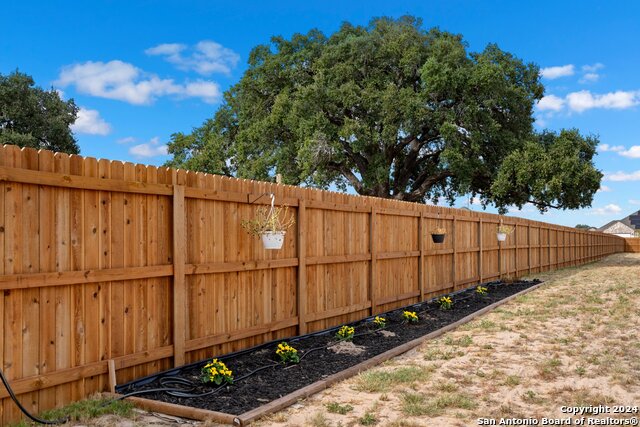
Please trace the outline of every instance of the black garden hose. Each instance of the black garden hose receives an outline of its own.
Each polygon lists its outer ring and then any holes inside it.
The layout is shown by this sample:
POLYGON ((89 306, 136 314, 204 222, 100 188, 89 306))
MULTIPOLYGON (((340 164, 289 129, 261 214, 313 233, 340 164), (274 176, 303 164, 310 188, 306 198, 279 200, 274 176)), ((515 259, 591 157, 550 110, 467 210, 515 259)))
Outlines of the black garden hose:
POLYGON ((33 421, 37 423, 49 425, 54 425, 63 424, 67 422, 71 418, 66 417, 62 419, 52 420, 45 420, 37 417, 28 412, 26 408, 20 403, 12 389, 9 384, 1 369, 0 370, 0 378, 2 381, 10 396, 14 402, 22 412, 26 416, 33 421))

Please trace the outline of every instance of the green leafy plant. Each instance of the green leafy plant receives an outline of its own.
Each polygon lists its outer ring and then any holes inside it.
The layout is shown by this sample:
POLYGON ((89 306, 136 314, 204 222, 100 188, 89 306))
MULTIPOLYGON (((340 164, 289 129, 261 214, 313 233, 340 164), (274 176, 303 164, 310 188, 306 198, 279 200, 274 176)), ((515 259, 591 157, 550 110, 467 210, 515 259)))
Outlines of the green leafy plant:
POLYGON ((367 411, 358 421, 361 425, 368 426, 374 425, 378 423, 378 420, 376 416, 373 412, 369 411, 367 411))
POLYGON ((300 363, 300 358, 298 352, 299 351, 285 342, 283 342, 277 345, 276 354, 282 363, 286 364, 287 363, 300 363))
POLYGON ((478 285, 475 290, 476 293, 481 296, 484 296, 488 294, 488 289, 489 288, 478 285))
POLYGON ((376 316, 373 321, 373 324, 379 329, 386 327, 386 320, 384 317, 376 316))
POLYGON ((205 365, 202 369, 202 374, 201 378, 203 383, 212 383, 216 385, 220 385, 223 383, 233 384, 233 378, 232 371, 228 369, 224 362, 218 360, 214 358, 212 361, 205 365))
POLYGON ((326 407, 328 411, 328 412, 333 413, 344 415, 353 410, 353 406, 348 404, 342 405, 336 402, 331 402, 327 404, 326 403, 326 407))
POLYGON ((254 219, 242 221, 241 225, 248 233, 254 236, 259 236, 264 233, 269 232, 280 232, 285 231, 292 226, 295 222, 293 215, 289 215, 288 206, 270 208, 270 206, 261 206, 256 209, 256 214, 254 219))
POLYGON ((453 305, 453 302, 450 296, 443 296, 438 300, 440 307, 440 309, 444 310, 448 310, 452 309, 453 305))
POLYGON ((512 233, 515 229, 515 227, 510 225, 508 225, 500 224, 497 229, 498 234, 499 233, 503 233, 508 235, 512 233))
POLYGON ((416 312, 410 311, 403 311, 402 317, 404 321, 405 321, 409 323, 416 323, 420 320, 416 312))
POLYGON ((335 336, 340 340, 343 340, 348 341, 352 340, 355 333, 355 328, 350 326, 344 325, 338 331, 335 336))

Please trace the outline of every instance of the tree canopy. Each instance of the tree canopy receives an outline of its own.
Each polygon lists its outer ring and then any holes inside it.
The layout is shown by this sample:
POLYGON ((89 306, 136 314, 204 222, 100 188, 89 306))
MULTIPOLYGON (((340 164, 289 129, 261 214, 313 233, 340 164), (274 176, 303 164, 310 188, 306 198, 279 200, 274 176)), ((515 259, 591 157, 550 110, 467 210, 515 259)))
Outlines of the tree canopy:
POLYGON ((34 80, 29 76, 17 71, 6 76, 0 75, 0 144, 9 144, 40 149, 45 149, 73 154, 79 154, 79 149, 70 127, 76 120, 78 109, 73 100, 63 101, 55 90, 51 89, 47 91, 35 86, 34 80))
POLYGON ((593 165, 597 137, 582 136, 577 129, 537 133, 533 128, 533 108, 544 92, 537 68, 490 43, 482 52, 470 52, 462 36, 435 29, 423 30, 421 20, 411 17, 374 19, 365 27, 345 23, 329 38, 317 30, 287 38, 273 37, 270 45, 259 45, 252 50, 245 75, 224 94, 224 102, 214 116, 190 134, 174 133, 168 146, 173 157, 167 165, 266 181, 279 172, 285 183, 345 189, 349 185, 359 194, 418 202, 443 198, 452 200, 467 193, 480 200, 483 206, 493 202, 503 213, 507 206, 531 203, 543 212, 549 208, 573 209, 589 206, 603 176, 593 165))

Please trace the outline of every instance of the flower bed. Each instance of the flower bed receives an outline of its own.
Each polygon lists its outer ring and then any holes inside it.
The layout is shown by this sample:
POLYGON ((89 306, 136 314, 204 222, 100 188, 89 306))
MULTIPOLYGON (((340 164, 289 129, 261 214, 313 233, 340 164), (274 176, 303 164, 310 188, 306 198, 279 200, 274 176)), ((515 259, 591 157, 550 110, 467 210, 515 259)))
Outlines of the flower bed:
POLYGON ((539 281, 521 281, 510 284, 495 283, 485 284, 480 291, 475 287, 450 296, 450 303, 442 304, 442 298, 435 300, 399 309, 349 325, 348 330, 342 326, 311 335, 266 344, 235 354, 220 357, 215 362, 222 361, 231 372, 232 383, 211 381, 211 359, 188 365, 116 387, 118 393, 143 397, 149 399, 229 414, 239 415, 266 404, 304 387, 323 379, 453 323, 488 306, 540 283, 539 281), (283 361, 283 351, 295 356, 283 361), (354 328, 352 336, 344 337, 354 328))

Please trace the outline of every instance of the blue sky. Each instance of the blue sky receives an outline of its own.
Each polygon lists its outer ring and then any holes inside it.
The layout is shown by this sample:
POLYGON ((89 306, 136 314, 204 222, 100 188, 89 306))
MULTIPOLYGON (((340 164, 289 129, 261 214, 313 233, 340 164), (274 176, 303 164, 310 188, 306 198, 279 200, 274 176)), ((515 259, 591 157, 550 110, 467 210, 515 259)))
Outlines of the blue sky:
MULTIPOLYGON (((317 28, 330 35, 345 21, 365 25, 372 17, 411 14, 423 18, 425 28, 435 27, 462 34, 473 52, 484 48, 487 43, 494 43, 528 62, 536 62, 542 69, 546 95, 536 111, 537 127, 553 129, 578 127, 583 133, 599 135, 601 144, 595 164, 606 176, 590 210, 550 212, 541 217, 531 206, 510 214, 571 226, 581 222, 597 226, 640 209, 640 59, 638 52, 640 41, 640 2, 564 1, 332 1, 97 1, 58 2, 9 0, 3 3, 3 21, 0 27, 0 73, 5 74, 17 69, 33 76, 39 86, 61 89, 64 97, 73 98, 82 109, 74 129, 83 155, 159 165, 166 161, 165 146, 172 132, 187 132, 215 113, 223 92, 242 77, 250 50, 257 44, 267 43, 272 35, 287 36, 317 28)), ((457 206, 467 205, 461 199, 457 206)))

